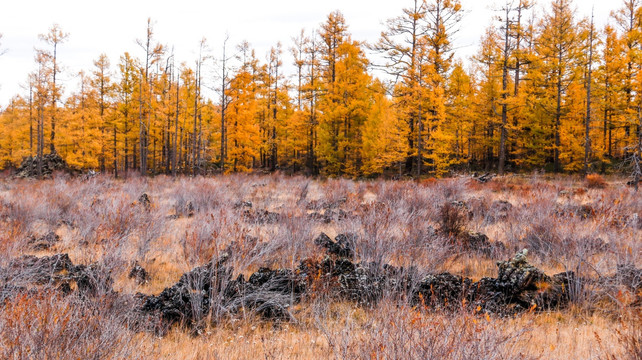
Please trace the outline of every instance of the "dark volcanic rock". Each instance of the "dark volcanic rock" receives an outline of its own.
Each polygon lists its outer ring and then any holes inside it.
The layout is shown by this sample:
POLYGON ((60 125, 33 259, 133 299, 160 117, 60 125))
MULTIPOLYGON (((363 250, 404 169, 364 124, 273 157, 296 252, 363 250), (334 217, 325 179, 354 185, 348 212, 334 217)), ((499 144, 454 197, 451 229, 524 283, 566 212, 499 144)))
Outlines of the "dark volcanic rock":
POLYGON ((133 266, 128 275, 129 280, 130 279, 135 279, 135 280, 139 285, 143 285, 148 283, 149 282, 151 278, 148 272, 137 262, 135 262, 134 266, 133 266))
POLYGON ((336 245, 328 235, 324 233, 321 233, 314 241, 315 244, 331 252, 330 250, 336 245))
POLYGON ((269 211, 264 209, 256 211, 249 209, 243 211, 243 217, 245 221, 250 223, 265 224, 273 224, 278 222, 281 218, 281 214, 269 211))
POLYGON ((65 278, 75 267, 67 254, 58 254, 47 257, 38 257, 31 255, 27 255, 13 260, 8 266, 7 271, 6 280, 18 284, 31 284, 44 285, 51 284, 65 278))
POLYGON ((461 247, 466 251, 470 251, 489 256, 496 252, 505 250, 504 244, 499 242, 495 243, 490 242, 488 237, 484 234, 471 231, 460 233, 458 237, 458 242, 461 247))
POLYGON ((481 183, 486 183, 490 181, 496 176, 495 174, 487 173, 484 174, 479 176, 476 173, 472 175, 474 179, 481 183))
MULTIPOLYGON (((233 269, 223 266, 230 257, 231 250, 212 262, 183 274, 177 283, 152 296, 137 294, 138 304, 129 306, 125 311, 133 309, 139 317, 133 321, 143 329, 155 328, 164 330, 174 324, 183 324, 194 330, 202 329, 205 319, 217 320, 226 315, 251 311, 269 320, 292 320, 290 308, 304 299, 318 296, 348 301, 367 306, 377 304, 384 296, 396 299, 408 299, 412 305, 436 310, 455 311, 467 306, 490 313, 513 314, 529 310, 562 308, 571 301, 571 294, 582 290, 584 282, 569 271, 549 277, 526 260, 527 250, 516 254, 511 260, 498 262, 498 273, 496 278, 485 277, 474 283, 469 279, 448 273, 430 274, 420 278, 416 268, 405 269, 387 264, 353 261, 354 252, 350 246, 356 241, 356 235, 344 234, 337 236, 335 242, 322 233, 314 242, 326 250, 327 255, 321 260, 310 258, 302 261, 296 269, 273 269, 262 267, 246 279, 242 274, 233 279, 233 269)), ((94 295, 113 294, 110 274, 99 265, 74 265, 65 253, 47 257, 26 256, 13 260, 6 269, 0 269, 0 302, 19 293, 41 289, 57 289, 65 294, 76 292, 85 299, 100 299, 94 295)), ((617 276, 635 288, 639 288, 640 269, 621 268, 617 276)), ((140 281, 149 277, 146 271, 136 263, 129 276, 140 281)))
POLYGON ((306 291, 306 283, 304 277, 290 270, 261 268, 246 281, 242 275, 233 280, 231 269, 222 266, 221 261, 196 268, 189 272, 184 274, 176 284, 163 290, 158 296, 150 296, 145 298, 141 309, 142 313, 157 313, 166 324, 181 323, 186 325, 195 326, 208 315, 214 312, 221 314, 238 312, 243 309, 252 310, 267 319, 291 319, 288 309, 292 303, 300 300, 300 296, 306 291))
POLYGON ((151 209, 151 201, 149 195, 146 193, 144 193, 140 195, 138 199, 138 204, 148 211, 151 209))
POLYGON ((572 272, 563 273, 550 277, 529 263, 526 258, 528 251, 524 250, 515 255, 511 260, 498 262, 498 278, 484 278, 471 285, 471 290, 468 296, 471 302, 489 312, 500 313, 513 313, 530 309, 547 309, 565 306, 569 301, 569 287, 579 284, 578 280, 572 272))
POLYGON ((48 250, 54 245, 60 241, 60 237, 52 231, 50 231, 45 235, 38 238, 32 235, 28 238, 27 243, 28 247, 36 251, 48 250))
POLYGON ((588 204, 578 205, 570 204, 566 204, 568 205, 560 206, 555 211, 556 216, 565 217, 573 216, 578 217, 582 219, 589 219, 594 217, 596 213, 594 207, 588 204))
POLYGON ((335 241, 332 241, 325 233, 321 233, 315 240, 315 244, 325 249, 328 254, 341 258, 345 258, 350 259, 354 258, 354 243, 357 239, 357 236, 354 234, 340 234, 335 237, 335 241))
POLYGON ((503 200, 498 200, 492 202, 486 216, 487 221, 492 223, 506 219, 512 210, 513 206, 510 202, 503 200))
POLYGON ((329 209, 323 209, 325 210, 313 212, 307 215, 309 218, 315 221, 322 222, 328 224, 334 221, 339 221, 347 219, 350 215, 342 209, 335 209, 337 210, 329 209))
POLYGON ((88 265, 76 265, 72 274, 72 278, 76 283, 79 292, 83 295, 95 296, 112 292, 113 279, 104 267, 98 264, 92 264, 88 265))
POLYGON ((266 319, 281 320, 290 320, 291 316, 288 309, 292 304, 300 301, 301 297, 307 290, 307 283, 304 275, 285 269, 280 269, 272 270, 268 268, 262 268, 251 275, 247 282, 242 282, 242 277, 236 280, 233 296, 229 296, 231 292, 227 292, 229 298, 228 302, 230 311, 235 312, 242 308, 246 308, 254 311, 266 319))
MULTIPOLYGON (((56 171, 68 171, 69 169, 67 164, 58 153, 54 152, 49 154, 44 155, 41 162, 42 177, 49 178, 56 171)), ((17 171, 17 177, 22 178, 34 178, 39 176, 38 165, 40 163, 40 159, 36 156, 34 157, 28 157, 23 160, 17 171)))
POLYGON ((469 279, 464 279, 460 276, 455 275, 448 273, 442 273, 434 275, 428 275, 421 280, 417 285, 415 290, 412 295, 411 300, 411 304, 416 305, 421 304, 428 307, 440 309, 445 309, 452 310, 461 306, 465 290, 469 287, 471 283, 469 279))
POLYGON ((112 292, 113 281, 108 271, 98 264, 86 265, 74 265, 67 254, 58 254, 46 257, 24 256, 11 262, 2 277, 1 282, 8 286, 29 288, 35 286, 43 286, 56 287, 69 294, 75 288, 81 296, 93 296, 112 292))
POLYGON ((642 269, 637 269, 634 265, 630 264, 618 264, 617 267, 617 272, 615 276, 617 283, 621 284, 633 290, 637 290, 642 289, 642 269))
POLYGON ((238 201, 233 204, 233 208, 236 209, 247 208, 251 209, 253 206, 252 202, 248 201, 238 201))
POLYGON ((222 294, 226 284, 231 278, 231 270, 214 263, 210 263, 204 266, 198 267, 187 273, 183 274, 177 283, 170 287, 166 288, 157 296, 149 296, 144 298, 144 302, 141 308, 142 312, 159 314, 160 318, 168 325, 180 323, 195 325, 199 322, 215 307, 219 306, 217 296, 222 294))

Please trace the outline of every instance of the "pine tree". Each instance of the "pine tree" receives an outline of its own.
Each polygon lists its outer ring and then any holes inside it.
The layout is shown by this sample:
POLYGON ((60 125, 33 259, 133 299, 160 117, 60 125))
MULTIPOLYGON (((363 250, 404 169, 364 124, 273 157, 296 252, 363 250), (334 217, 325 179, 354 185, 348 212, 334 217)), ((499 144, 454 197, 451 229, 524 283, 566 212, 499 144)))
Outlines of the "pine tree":
POLYGON ((62 88, 57 80, 58 76, 61 71, 61 68, 58 62, 58 46, 65 42, 69 38, 69 33, 64 33, 58 24, 55 24, 50 28, 48 33, 39 35, 39 39, 49 45, 51 49, 45 50, 41 49, 36 51, 41 55, 41 60, 45 62, 45 66, 49 68, 47 72, 49 86, 50 88, 49 93, 50 107, 49 111, 50 115, 50 137, 49 148, 51 153, 56 153, 55 145, 56 127, 58 111, 57 105, 61 98, 62 94, 62 88))
POLYGON ((242 65, 231 81, 229 95, 230 101, 227 120, 228 132, 227 139, 228 145, 227 154, 229 155, 226 167, 227 171, 250 171, 255 167, 257 158, 260 154, 259 149, 260 140, 259 127, 255 120, 259 109, 256 96, 257 90, 257 61, 248 43, 244 42, 239 47, 239 60, 242 65))
POLYGON ((582 41, 575 18, 571 0, 554 0, 551 4, 551 8, 541 21, 537 47, 538 56, 542 59, 542 65, 543 79, 540 105, 544 108, 549 115, 552 140, 553 168, 555 172, 561 172, 562 164, 560 160, 560 154, 562 150, 561 131, 563 118, 568 113, 570 101, 567 90, 572 83, 579 80, 577 68, 581 60, 581 45, 582 41))
POLYGON ((496 131, 502 124, 500 111, 502 100, 502 63, 501 42, 495 27, 488 27, 481 41, 479 52, 474 58, 477 63, 479 93, 477 99, 478 114, 479 118, 471 134, 475 156, 473 157, 477 162, 482 161, 486 171, 490 171, 495 161, 495 151, 499 146, 499 139, 496 131))
POLYGON ((393 94, 397 116, 406 123, 407 132, 408 153, 406 161, 406 170, 418 176, 421 172, 422 161, 417 160, 422 157, 423 149, 423 144, 421 140, 420 129, 423 123, 424 113, 421 103, 421 90, 420 85, 421 81, 420 56, 426 53, 426 44, 425 37, 427 32, 426 17, 426 2, 422 0, 413 0, 411 7, 402 9, 403 15, 387 20, 386 27, 377 43, 372 46, 373 49, 382 54, 387 61, 380 67, 397 81, 393 94))
POLYGON ((427 31, 425 38, 427 51, 422 57, 421 70, 422 84, 426 89, 423 103, 427 113, 423 127, 426 131, 426 136, 422 133, 420 128, 420 136, 426 137, 429 152, 427 164, 431 166, 434 172, 441 176, 451 166, 451 159, 440 155, 448 152, 446 142, 455 135, 449 132, 446 113, 446 86, 451 71, 454 55, 454 51, 451 38, 457 33, 463 14, 463 10, 459 0, 433 0, 427 3, 426 10, 427 31))
POLYGON ((111 81, 110 72, 110 62, 106 55, 102 54, 94 63, 95 68, 90 81, 90 85, 97 97, 97 101, 96 105, 98 109, 100 134, 100 143, 101 149, 99 163, 100 171, 104 172, 109 156, 108 144, 110 139, 113 140, 111 151, 112 155, 111 158, 114 163, 113 170, 116 171, 116 166, 115 164, 117 151, 116 134, 116 128, 115 119, 112 115, 112 107, 111 103, 114 92, 114 86, 111 81))
POLYGON ((386 90, 384 85, 379 81, 375 80, 372 86, 373 90, 372 95, 372 104, 368 116, 363 125, 362 135, 363 143, 363 148, 362 152, 363 162, 362 171, 364 175, 370 176, 384 173, 386 169, 397 167, 401 174, 403 164, 408 152, 407 131, 406 123, 398 117, 392 102, 386 95, 386 90))

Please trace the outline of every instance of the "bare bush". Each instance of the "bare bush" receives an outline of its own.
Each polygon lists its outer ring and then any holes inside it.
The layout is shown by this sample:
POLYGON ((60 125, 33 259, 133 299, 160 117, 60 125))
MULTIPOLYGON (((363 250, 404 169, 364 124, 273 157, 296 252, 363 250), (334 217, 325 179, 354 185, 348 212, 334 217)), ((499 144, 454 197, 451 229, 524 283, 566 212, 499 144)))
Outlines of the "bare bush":
POLYGON ((528 337, 528 328, 517 329, 513 332, 507 332, 497 320, 486 318, 473 314, 459 314, 455 316, 430 315, 405 307, 400 307, 393 303, 385 303, 372 311, 368 311, 363 318, 355 318, 354 314, 348 313, 346 319, 338 328, 322 329, 330 346, 334 359, 361 359, 365 357, 377 359, 515 359, 529 358, 515 351, 521 341, 528 337))
POLYGON ((467 216, 464 211, 463 205, 459 205, 448 202, 442 206, 439 214, 440 216, 439 230, 444 234, 448 236, 452 236, 456 237, 464 231, 468 222, 467 220, 467 216))
POLYGON ((136 343, 131 331, 126 328, 126 317, 121 310, 109 311, 110 298, 96 303, 83 302, 74 297, 63 298, 52 292, 35 295, 20 295, 4 303, 0 316, 0 358, 7 359, 144 359, 150 357, 136 343))
POLYGON ((598 174, 590 174, 586 176, 586 183, 588 188, 593 189, 603 189, 607 186, 607 182, 606 181, 603 177, 598 174))
MULTIPOLYGON (((226 258, 226 283, 264 267, 297 274, 304 258, 318 264, 326 260, 324 250, 313 243, 321 231, 333 238, 342 233, 366 279, 388 276, 389 282, 381 285, 376 302, 337 303, 339 297, 324 286, 322 269, 307 280, 313 291, 294 302, 289 293, 252 294, 235 298, 234 304, 223 304, 215 291, 208 295, 208 308, 198 307, 204 298, 197 290, 189 295, 198 335, 206 337, 208 332, 226 331, 225 337, 207 338, 216 344, 208 354, 227 354, 227 350, 253 346, 239 339, 239 322, 248 327, 268 325, 247 309, 272 311, 285 303, 291 329, 308 340, 322 332, 326 339, 306 347, 306 357, 373 358, 519 358, 542 354, 542 350, 518 348, 530 335, 506 319, 489 319, 474 313, 424 313, 408 307, 408 278, 419 279, 445 271, 474 280, 497 276, 496 262, 527 247, 534 265, 546 273, 573 272, 563 289, 574 310, 536 314, 542 322, 527 325, 536 332, 544 328, 544 323, 566 324, 566 320, 597 315, 607 329, 619 324, 611 319, 628 315, 628 309, 639 302, 639 286, 621 269, 641 269, 642 199, 631 189, 613 184, 603 190, 588 188, 572 178, 500 177, 483 184, 465 178, 423 181, 355 181, 344 179, 314 180, 277 174, 269 176, 239 174, 210 178, 129 177, 125 182, 102 175, 84 179, 61 177, 44 181, 0 180, 0 291, 5 302, 0 305, 1 352, 0 358, 56 358, 59 345, 69 346, 76 358, 159 358, 147 348, 155 341, 143 333, 135 335, 124 324, 137 328, 119 301, 133 301, 133 293, 158 294, 196 267, 226 258), (13 259, 25 255, 49 256, 65 252, 75 264, 93 264, 114 283, 81 302, 77 296, 42 295, 42 286, 32 287, 22 281, 22 297, 15 297, 5 274, 13 259), (498 249, 486 253, 465 250, 461 241, 473 233, 498 249), (50 339, 36 339, 35 329, 17 322, 18 311, 25 312, 24 321, 49 322, 50 339), (136 261, 150 273, 149 281, 139 283, 127 276, 136 261), (50 233, 57 240, 49 247, 27 246, 29 241, 50 233), (81 334, 85 353, 69 345, 74 333, 81 334), (29 340, 23 345, 13 343, 23 334, 29 340), (51 314, 62 313, 66 328, 51 314), (384 275, 386 265, 398 272, 384 275), (145 193, 150 203, 141 204, 140 198, 145 193), (115 292, 120 300, 108 300, 115 292), (41 310, 44 320, 35 319, 41 310)), ((608 350, 621 355, 631 341, 613 342, 608 350)), ((289 346, 282 345, 273 356, 289 358, 289 346)), ((194 335, 181 328, 169 332, 176 338, 194 335)), ((355 287, 347 298, 360 298, 363 287, 355 287)), ((199 289, 205 286, 196 277, 187 288, 199 289)), ((171 339, 165 338, 158 343, 173 351, 171 339)), ((596 340, 583 339, 585 347, 594 346, 596 340)), ((362 286, 358 277, 336 281, 353 281, 362 286)), ((552 344, 547 337, 540 347, 545 348, 552 344)), ((185 357, 197 356, 187 348, 185 357)), ((255 352, 243 350, 244 358, 255 352)), ((630 333, 622 325, 621 334, 630 333)))

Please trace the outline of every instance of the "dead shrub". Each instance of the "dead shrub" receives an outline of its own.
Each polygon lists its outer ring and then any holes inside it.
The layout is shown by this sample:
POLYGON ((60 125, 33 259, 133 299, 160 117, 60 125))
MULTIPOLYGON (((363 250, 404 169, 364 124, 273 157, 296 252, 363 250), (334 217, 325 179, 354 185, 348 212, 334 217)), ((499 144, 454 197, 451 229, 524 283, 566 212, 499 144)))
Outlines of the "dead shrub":
POLYGON ((120 309, 110 310, 108 303, 101 301, 94 303, 83 302, 79 298, 72 296, 64 298, 52 291, 38 294, 20 294, 4 303, 0 312, 0 358, 5 359, 143 359, 148 357, 140 348, 136 348, 132 334, 125 326, 127 314, 120 309))
POLYGON ((451 202, 446 202, 441 208, 439 214, 439 229, 442 234, 450 236, 457 236, 462 233, 465 229, 468 221, 468 217, 464 210, 460 206, 452 204, 451 202))
POLYGON ((602 189, 606 188, 607 184, 606 180, 601 176, 598 174, 591 174, 587 175, 585 180, 586 180, 587 187, 590 189, 602 189))
POLYGON ((338 359, 363 359, 365 354, 369 359, 451 359, 455 360, 474 359, 529 359, 528 355, 520 354, 517 350, 518 342, 528 336, 529 328, 524 328, 507 331, 494 319, 480 316, 476 314, 462 313, 446 315, 425 313, 405 306, 399 306, 393 302, 386 302, 367 312, 357 319, 348 315, 342 327, 331 332, 327 329, 322 328, 334 357, 338 359))
POLYGON ((621 321, 620 328, 615 330, 617 342, 620 345, 621 351, 604 351, 604 345, 601 339, 596 335, 599 343, 605 353, 604 360, 642 360, 642 328, 640 325, 642 322, 642 310, 638 309, 637 311, 633 311, 625 315, 621 321))

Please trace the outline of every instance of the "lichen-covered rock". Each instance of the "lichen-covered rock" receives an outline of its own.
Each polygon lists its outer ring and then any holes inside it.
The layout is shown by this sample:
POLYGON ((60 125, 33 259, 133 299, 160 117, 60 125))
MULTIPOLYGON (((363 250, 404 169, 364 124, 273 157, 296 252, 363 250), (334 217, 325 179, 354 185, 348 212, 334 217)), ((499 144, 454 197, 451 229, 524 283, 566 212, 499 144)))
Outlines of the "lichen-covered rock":
POLYGON ((528 251, 525 249, 515 255, 511 260, 498 262, 498 276, 494 278, 484 278, 477 282, 472 284, 468 297, 471 302, 488 312, 501 313, 514 313, 530 309, 547 309, 565 306, 569 301, 569 287, 579 284, 578 280, 572 272, 561 273, 550 277, 527 261, 528 251))
POLYGON ((384 292, 386 283, 386 279, 381 268, 377 264, 371 263, 366 264, 359 264, 355 266, 353 271, 346 272, 338 276, 339 295, 344 298, 357 303, 365 305, 374 305, 380 300, 384 292))
POLYGON ((505 261, 501 261, 497 263, 498 269, 498 273, 497 280, 501 283, 506 285, 512 292, 517 293, 527 290, 532 290, 536 289, 536 283, 546 278, 545 274, 527 261, 527 257, 528 251, 525 249, 516 254, 511 260, 505 261))

